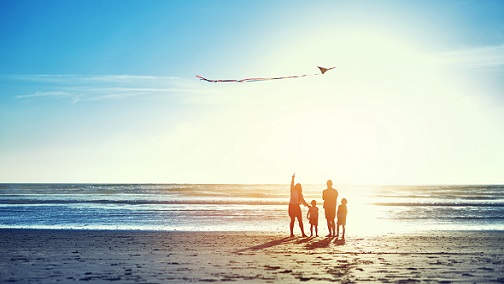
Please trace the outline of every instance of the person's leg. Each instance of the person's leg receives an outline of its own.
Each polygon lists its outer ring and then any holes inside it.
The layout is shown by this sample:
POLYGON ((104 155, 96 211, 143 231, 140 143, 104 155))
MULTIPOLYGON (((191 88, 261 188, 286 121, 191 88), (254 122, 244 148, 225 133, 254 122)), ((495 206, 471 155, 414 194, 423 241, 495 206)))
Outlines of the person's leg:
POLYGON ((336 230, 336 224, 334 220, 334 218, 331 223, 332 233, 332 235, 337 237, 336 230))
POLYGON ((300 215, 298 218, 299 226, 301 230, 302 234, 303 237, 307 237, 304 231, 304 228, 302 218, 300 215))
POLYGON ((316 237, 318 237, 318 226, 316 225, 315 227, 316 237))
POLYGON ((345 225, 342 225, 342 239, 345 239, 345 225))
POLYGON ((329 232, 327 236, 327 237, 331 237, 331 224, 330 219, 327 219, 327 224, 328 232, 329 232))
POLYGON ((291 216, 290 217, 291 221, 290 222, 290 236, 292 237, 294 236, 293 231, 295 221, 295 217, 291 216))
POLYGON ((338 238, 339 236, 339 223, 336 227, 336 233, 335 237, 338 238))

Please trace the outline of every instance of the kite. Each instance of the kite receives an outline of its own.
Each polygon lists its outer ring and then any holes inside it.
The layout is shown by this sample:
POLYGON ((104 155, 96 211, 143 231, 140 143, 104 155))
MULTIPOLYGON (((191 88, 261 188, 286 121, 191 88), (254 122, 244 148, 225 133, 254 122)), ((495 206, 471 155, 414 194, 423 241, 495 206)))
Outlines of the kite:
POLYGON ((320 73, 311 74, 299 75, 288 76, 278 77, 256 78, 249 78, 234 80, 213 80, 197 75, 195 76, 201 80, 214 83, 236 83, 255 82, 262 81, 275 80, 286 79, 307 77, 320 75, 325 73, 330 70, 335 68, 337 67, 332 67, 328 68, 316 66, 320 69, 320 73))

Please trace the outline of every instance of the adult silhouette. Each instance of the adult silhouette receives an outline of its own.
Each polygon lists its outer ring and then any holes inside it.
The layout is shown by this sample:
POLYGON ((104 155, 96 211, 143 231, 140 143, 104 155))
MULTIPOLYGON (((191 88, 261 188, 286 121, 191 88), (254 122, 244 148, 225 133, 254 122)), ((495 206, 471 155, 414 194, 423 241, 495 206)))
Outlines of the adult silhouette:
POLYGON ((327 187, 324 191, 323 189, 322 198, 324 201, 323 208, 324 206, 326 221, 327 219, 327 226, 330 233, 326 237, 331 237, 336 236, 336 231, 335 233, 336 228, 335 221, 336 209, 338 193, 336 189, 332 188, 333 183, 330 179, 326 182, 327 187))
POLYGON ((303 237, 307 237, 304 231, 302 214, 300 204, 310 207, 304 199, 302 192, 302 186, 298 183, 294 185, 295 174, 293 174, 290 186, 290 195, 289 210, 288 210, 290 218, 290 237, 294 237, 293 231, 294 227, 295 219, 297 218, 303 237))

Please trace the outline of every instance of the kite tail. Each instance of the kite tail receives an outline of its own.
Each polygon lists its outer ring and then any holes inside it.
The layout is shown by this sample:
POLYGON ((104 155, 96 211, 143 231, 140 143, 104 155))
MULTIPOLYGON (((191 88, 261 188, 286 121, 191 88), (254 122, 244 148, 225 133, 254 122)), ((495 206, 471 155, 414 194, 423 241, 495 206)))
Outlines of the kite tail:
POLYGON ((209 82, 215 82, 215 80, 210 80, 201 76, 197 75, 195 76, 201 80, 209 82))
POLYGON ((204 77, 197 75, 195 76, 201 80, 214 83, 225 82, 236 82, 236 80, 214 80, 208 79, 204 77))

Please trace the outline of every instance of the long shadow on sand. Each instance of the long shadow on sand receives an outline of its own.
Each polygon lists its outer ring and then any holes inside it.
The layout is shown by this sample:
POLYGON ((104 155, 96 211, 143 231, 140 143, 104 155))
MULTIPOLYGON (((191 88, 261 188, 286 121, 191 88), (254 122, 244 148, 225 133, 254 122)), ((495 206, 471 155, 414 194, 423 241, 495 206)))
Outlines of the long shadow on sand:
POLYGON ((306 248, 310 250, 312 250, 318 248, 324 248, 329 247, 331 242, 334 239, 330 238, 325 238, 319 241, 310 243, 306 245, 306 248))
POLYGON ((239 253, 247 251, 251 251, 260 250, 283 244, 288 243, 292 243, 297 239, 295 239, 291 237, 287 237, 277 240, 275 240, 259 245, 247 248, 246 248, 239 250, 233 252, 235 253, 239 253))
POLYGON ((309 250, 320 248, 326 248, 330 246, 333 241, 335 245, 344 245, 346 241, 332 238, 324 238, 318 241, 314 241, 315 237, 301 238, 286 237, 281 239, 275 240, 262 244, 234 251, 234 253, 242 253, 248 251, 254 251, 261 250, 280 245, 285 244, 289 244, 298 245, 305 244, 305 248, 309 250))
POLYGON ((338 246, 345 245, 345 239, 335 239, 334 242, 334 244, 338 246))

